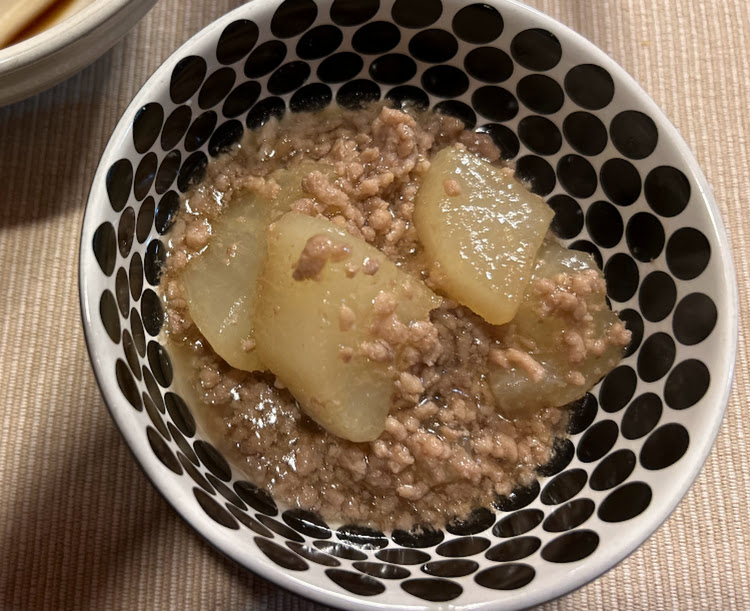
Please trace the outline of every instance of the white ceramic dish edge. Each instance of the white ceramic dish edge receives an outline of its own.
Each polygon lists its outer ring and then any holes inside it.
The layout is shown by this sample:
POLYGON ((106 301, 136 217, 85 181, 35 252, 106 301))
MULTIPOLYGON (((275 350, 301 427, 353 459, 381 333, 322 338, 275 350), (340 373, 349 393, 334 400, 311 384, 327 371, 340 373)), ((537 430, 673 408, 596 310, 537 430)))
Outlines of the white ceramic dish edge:
POLYGON ((98 0, 51 28, 27 40, 0 51, 0 106, 16 102, 49 88, 73 75, 100 57, 113 46, 152 8, 157 0, 98 0))

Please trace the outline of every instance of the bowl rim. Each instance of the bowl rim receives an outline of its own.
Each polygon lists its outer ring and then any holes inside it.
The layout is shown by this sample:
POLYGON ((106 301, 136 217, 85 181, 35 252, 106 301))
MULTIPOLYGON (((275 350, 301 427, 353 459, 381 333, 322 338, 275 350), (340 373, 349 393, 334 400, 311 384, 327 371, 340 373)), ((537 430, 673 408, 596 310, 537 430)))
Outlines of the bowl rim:
MULTIPOLYGON (((582 561, 566 583, 553 587, 547 584, 523 594, 523 600, 509 599, 507 609, 524 609, 556 599, 580 588, 611 570, 641 546, 672 514, 698 476, 717 437, 729 400, 735 369, 739 327, 739 297, 731 246, 712 190, 694 155, 678 130, 654 101, 627 71, 595 44, 571 28, 546 14, 517 0, 482 0, 502 11, 511 11, 541 27, 551 28, 608 71, 616 82, 640 101, 667 140, 674 144, 679 156, 695 182, 719 247, 715 254, 720 258, 725 301, 732 314, 724 323, 726 334, 726 374, 717 393, 720 397, 712 412, 709 430, 693 453, 692 461, 681 471, 680 484, 674 496, 664 500, 649 513, 638 527, 636 536, 630 535, 601 548, 597 561, 582 561)), ((125 426, 116 407, 116 388, 96 353, 97 338, 92 323, 95 311, 88 299, 89 291, 86 262, 90 257, 83 241, 88 231, 93 234, 91 210, 96 206, 95 188, 105 177, 107 168, 103 162, 127 135, 132 118, 150 91, 168 82, 172 64, 201 41, 218 32, 236 19, 255 18, 247 14, 248 6, 253 13, 261 14, 278 4, 278 0, 256 0, 226 13, 190 37, 163 61, 143 85, 121 116, 108 141, 93 179, 82 222, 79 246, 79 296, 86 346, 98 386, 111 416, 139 466, 154 486, 185 521, 204 539, 226 556, 260 576, 305 598, 346 609, 414 609, 433 608, 430 603, 393 605, 365 599, 297 579, 286 570, 260 562, 253 562, 251 567, 229 541, 203 529, 193 520, 188 507, 180 501, 184 494, 167 481, 171 474, 158 472, 158 462, 151 457, 143 462, 136 449, 141 443, 134 443, 136 432, 125 426)), ((480 610, 498 609, 496 600, 466 606, 449 604, 450 608, 480 610)), ((333 0, 319 0, 324 4, 329 5, 333 0)), ((463 0, 446 0, 458 4, 463 0)), ((129 0, 116 0, 122 5, 129 0)))
POLYGON ((42 58, 58 52, 77 39, 90 33, 102 24, 114 17, 131 3, 138 0, 94 0, 75 13, 49 28, 30 38, 4 48, 0 50, 0 74, 9 74, 36 62, 42 58))

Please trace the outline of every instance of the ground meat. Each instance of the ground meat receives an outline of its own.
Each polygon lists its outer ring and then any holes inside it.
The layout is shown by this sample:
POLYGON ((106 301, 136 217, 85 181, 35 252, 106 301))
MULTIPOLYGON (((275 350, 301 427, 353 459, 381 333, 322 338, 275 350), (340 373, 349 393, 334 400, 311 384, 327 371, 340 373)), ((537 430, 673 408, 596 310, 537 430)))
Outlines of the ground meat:
POLYGON ((493 350, 491 356, 491 360, 502 367, 507 368, 513 366, 517 366, 524 370, 532 381, 539 382, 543 380, 546 373, 544 367, 532 357, 529 353, 513 348, 509 348, 504 350, 493 350))
MULTIPOLYGON (((247 133, 241 145, 208 165, 205 180, 190 191, 170 233, 164 285, 168 329, 178 380, 186 381, 182 391, 200 411, 201 422, 217 446, 242 468, 252 483, 270 489, 279 502, 314 510, 333 523, 350 522, 382 528, 409 528, 417 524, 441 525, 535 480, 535 469, 550 459, 555 439, 564 434, 568 414, 564 407, 547 408, 508 419, 497 409, 487 379, 489 367, 519 366, 536 380, 546 375, 543 367, 529 355, 534 343, 510 332, 500 333, 471 311, 447 299, 428 319, 409 323, 398 319, 394 294, 384 291, 374 300, 370 339, 357 346, 340 346, 339 358, 348 363, 356 353, 395 368, 393 403, 380 438, 368 443, 352 443, 327 433, 303 413, 293 396, 271 374, 234 370, 214 352, 191 321, 181 286, 180 271, 206 246, 211 235, 211 223, 239 194, 253 192, 271 201, 281 195, 279 184, 270 175, 277 169, 315 161, 331 169, 311 171, 300 180, 305 195, 290 204, 295 213, 328 218, 339 227, 373 245, 403 269, 425 279, 416 232, 411 222, 417 190, 435 152, 454 143, 497 163, 500 153, 488 135, 465 130, 459 119, 432 114, 416 115, 377 105, 358 111, 328 111, 314 115, 298 113, 279 122, 273 117, 257 131, 247 133)), ((601 289, 599 276, 584 273, 574 276, 539 280, 533 288, 542 296, 541 315, 560 312, 580 323, 587 321, 586 303, 579 297, 601 289)), ((321 235, 310 238, 294 267, 295 280, 315 279, 329 259, 344 260, 349 253, 331 238, 321 235)), ((572 357, 601 349, 596 338, 571 334, 563 339, 572 357)), ((346 275, 377 275, 380 265, 370 258, 360 267, 345 262, 346 275)), ((357 323, 353 310, 342 305, 337 323, 343 331, 357 323)), ((630 336, 624 325, 611 327, 606 342, 624 344, 630 336)), ((460 194, 459 184, 449 179, 443 184, 447 195, 460 194)), ((568 374, 572 385, 581 380, 574 369, 568 374)), ((242 348, 255 349, 251 339, 242 348)))
POLYGON ((309 238, 294 268, 293 279, 299 281, 317 278, 325 265, 329 260, 337 262, 346 259, 350 254, 350 250, 348 246, 342 242, 337 241, 323 234, 319 234, 309 238))
POLYGON ((339 314, 339 326, 342 331, 346 331, 351 329, 354 325, 356 318, 355 314, 352 309, 342 303, 339 314))
POLYGON ((460 183, 454 179, 446 179, 443 185, 445 193, 450 196, 455 196, 460 195, 461 191, 460 183))

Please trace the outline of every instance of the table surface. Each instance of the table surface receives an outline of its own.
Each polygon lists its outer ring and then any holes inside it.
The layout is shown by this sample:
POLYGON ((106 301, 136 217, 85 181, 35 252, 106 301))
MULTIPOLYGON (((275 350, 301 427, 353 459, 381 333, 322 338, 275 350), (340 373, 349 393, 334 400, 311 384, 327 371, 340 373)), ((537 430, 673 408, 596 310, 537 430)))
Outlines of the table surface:
MULTIPOLYGON (((188 37, 242 1, 188 2, 161 0, 137 28, 96 63, 68 81, 34 98, 0 109, 0 433, 0 609, 323 609, 258 577, 222 556, 190 529, 153 488, 136 465, 108 415, 92 375, 79 319, 77 280, 78 237, 87 195, 100 154, 123 110, 150 74, 188 37)), ((681 131, 710 181, 733 245, 741 303, 741 326, 746 327, 750 286, 750 224, 748 220, 750 151, 750 3, 744 0, 532 0, 528 3, 562 21, 596 43, 633 75, 681 131)), ((666 524, 628 559, 599 579, 542 609, 750 609, 750 467, 750 417, 741 415, 750 397, 747 348, 741 328, 734 388, 718 440, 695 484, 666 524)))

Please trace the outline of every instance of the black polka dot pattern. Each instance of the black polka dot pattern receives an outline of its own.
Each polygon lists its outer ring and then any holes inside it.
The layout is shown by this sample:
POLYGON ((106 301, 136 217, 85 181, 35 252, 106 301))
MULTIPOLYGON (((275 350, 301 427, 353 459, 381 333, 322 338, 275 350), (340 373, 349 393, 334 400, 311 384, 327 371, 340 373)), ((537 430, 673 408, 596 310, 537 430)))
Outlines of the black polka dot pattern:
POLYGON ((652 490, 645 482, 630 482, 618 488, 604 499, 598 508, 598 516, 602 521, 616 523, 628 521, 634 518, 645 511, 652 499, 652 490))
POLYGON ((307 30, 314 21, 318 12, 317 6, 313 0, 284 0, 275 11, 270 24, 272 33, 279 38, 287 38, 295 36, 307 30))
MULTIPOLYGON (((451 578, 452 577, 462 577, 473 573, 478 569, 479 564, 473 560, 457 559, 451 559, 447 560, 440 560, 426 563, 421 570, 431 576, 451 578)), ((488 550, 487 554, 491 553, 488 550)))
POLYGON ((607 284, 607 292, 609 297, 615 301, 624 302, 628 301, 637 291, 639 280, 639 269, 632 257, 624 253, 616 253, 607 261, 604 268, 604 272, 607 284))
POLYGON ((287 541, 286 544, 289 548, 300 556, 305 559, 324 566, 335 567, 341 566, 341 562, 335 558, 312 547, 295 542, 287 541))
POLYGON ((551 165, 541 157, 534 155, 527 155, 518 159, 516 166, 516 175, 528 184, 531 191, 539 195, 544 196, 548 195, 554 188, 557 181, 555 172, 551 165))
POLYGON ((237 86, 226 98, 223 103, 222 112, 225 117, 236 117, 248 111, 258 99, 261 91, 261 86, 256 82, 252 81, 248 81, 237 86))
POLYGON ((545 520, 543 524, 543 529, 548 532, 563 532, 571 530, 585 523, 594 512, 595 508, 594 502, 591 499, 585 498, 568 502, 553 511, 545 520))
POLYGON ((476 3, 465 7, 457 12, 452 21, 452 28, 458 37, 470 43, 481 44, 489 43, 500 36, 504 27, 503 18, 497 10, 489 5, 476 3))
POLYGON ((357 52, 369 55, 384 53, 394 48, 399 42, 401 38, 400 30, 396 26, 391 23, 383 21, 369 23, 356 31, 352 39, 352 45, 357 52))
POLYGON ((347 81, 354 77, 362 70, 364 63, 363 59, 357 54, 349 52, 342 52, 325 59, 319 66, 317 73, 319 79, 327 83, 338 83, 347 81))
POLYGON ((638 373, 639 377, 646 382, 653 382, 662 378, 669 370, 674 362, 676 351, 675 342, 669 334, 662 332, 658 332, 648 337, 643 343, 639 352, 637 363, 638 373))
POLYGON ((186 151, 191 152, 201 148, 205 142, 209 139, 215 128, 217 123, 217 116, 215 112, 211 111, 207 111, 196 118, 190 126, 185 136, 184 143, 186 151))
POLYGON ((639 296, 639 305, 645 319, 652 322, 658 322, 664 319, 672 312, 676 299, 676 285, 669 275, 661 271, 657 271, 650 274, 643 279, 640 289, 639 296))
POLYGON ((190 106, 179 106, 173 110, 166 120, 160 136, 160 141, 162 149, 166 151, 175 148, 185 134, 191 122, 192 112, 190 106))
POLYGON ((477 128, 477 132, 487 133, 491 138, 500 151, 502 157, 507 160, 512 159, 518 154, 520 148, 520 144, 517 136, 514 131, 504 125, 495 123, 488 123, 477 128))
POLYGON ((287 54, 287 47, 283 42, 276 40, 271 40, 260 45, 251 53, 246 62, 244 68, 244 72, 247 77, 256 78, 263 76, 269 73, 279 66, 284 60, 287 54))
POLYGON ((514 58, 523 67, 536 71, 545 71, 555 67, 562 57, 562 49, 558 40, 553 34, 546 30, 534 28, 521 32, 514 37, 511 46, 511 51, 514 58))
POLYGON ((409 566, 422 564, 428 562, 431 558, 430 554, 418 550, 398 547, 391 547, 375 553, 375 557, 383 561, 396 564, 409 566))
POLYGON ((623 235, 623 220, 621 215, 617 208, 610 203, 605 201, 597 201, 590 205, 586 213, 586 226, 589 233, 593 240, 598 246, 606 248, 614 248, 620 241, 623 235))
POLYGON ((680 280, 691 280, 701 275, 707 266, 711 256, 711 248, 706 236, 699 230, 688 226, 677 230, 670 237, 667 244, 666 253, 667 263, 672 274, 680 280))
POLYGON ((343 39, 343 35, 340 29, 334 26, 328 25, 322 25, 308 31, 302 36, 297 44, 296 51, 298 56, 302 59, 309 60, 322 58, 334 52, 339 46, 343 39))
POLYGON ((599 537, 596 532, 589 530, 575 530, 555 538, 543 548, 541 554, 544 559, 550 562, 559 563, 567 563, 579 561, 589 556, 595 551, 599 544, 599 537))
POLYGON ((410 605, 491 600, 495 590, 520 590, 540 579, 549 563, 585 563, 609 542, 597 531, 597 522, 634 524, 663 501, 658 476, 676 477, 701 432, 692 423, 715 402, 715 365, 709 359, 725 320, 716 256, 717 243, 709 225, 696 221, 704 195, 688 164, 668 151, 670 136, 644 105, 620 100, 620 79, 595 57, 581 61, 563 31, 517 20, 510 12, 479 2, 455 7, 439 0, 335 0, 324 8, 314 0, 277 0, 265 24, 250 14, 222 24, 203 58, 193 51, 169 60, 161 97, 141 98, 127 119, 127 130, 98 178, 104 209, 87 235, 91 273, 102 279, 91 310, 112 357, 104 357, 120 401, 140 424, 146 448, 162 472, 185 483, 186 496, 217 529, 233 531, 266 562, 304 578, 316 568, 331 590, 376 601, 391 587, 410 605), (591 253, 604 270, 609 299, 632 334, 623 363, 569 408, 568 439, 556 442, 551 460, 536 471, 540 479, 440 528, 425 524, 408 531, 383 532, 353 524, 336 528, 314 512, 278 506, 269 491, 241 479, 214 445, 202 438, 189 404, 174 390, 175 374, 168 350, 161 342, 164 319, 159 291, 166 242, 184 193, 204 177, 209 161, 236 146, 247 129, 257 129, 273 117, 339 105, 351 109, 381 98, 401 107, 430 108, 461 119, 470 128, 487 134, 535 193, 543 196, 555 213, 550 229, 572 248, 591 253))
POLYGON ((607 131, 602 121, 593 114, 586 112, 573 112, 564 119, 563 126, 563 131, 566 139, 571 146, 578 152, 583 155, 593 156, 599 154, 605 149, 608 140, 607 135, 607 131))
POLYGON ((160 460, 163 465, 178 475, 182 474, 182 469, 180 464, 176 457, 162 437, 152 428, 148 426, 146 433, 150 446, 156 457, 160 460))
POLYGON ((562 145, 562 136, 560 132, 553 122, 544 117, 531 115, 524 118, 519 122, 518 129, 519 137, 522 143, 535 153, 542 155, 553 155, 559 151, 562 145))
POLYGON ((449 533, 463 536, 477 534, 489 529, 495 523, 495 514, 489 508, 480 508, 472 511, 466 518, 458 519, 455 518, 446 524, 446 529, 449 533))
POLYGON ((331 19, 337 24, 343 26, 350 26, 359 25, 368 21, 377 13, 379 6, 379 0, 334 0, 330 10, 331 19))
POLYGON ((408 85, 395 87, 388 92, 385 97, 397 108, 412 108, 418 110, 426 110, 429 105, 429 98, 425 92, 420 88, 408 85))
POLYGON ((544 517, 544 513, 538 509, 525 509, 523 510, 518 510, 506 517, 501 519, 495 526, 492 531, 493 535, 504 538, 513 537, 521 535, 531 531, 541 523, 544 517))
POLYGON ((592 64, 582 64, 570 69, 565 76, 564 81, 565 91, 574 103, 585 109, 598 110, 607 106, 613 99, 615 92, 615 86, 611 75, 602 67, 592 64))
POLYGON ((292 551, 264 538, 256 538, 255 540, 258 547, 267 557, 280 566, 287 569, 295 571, 302 571, 307 570, 309 566, 298 554, 294 554, 292 551))
POLYGON ((444 543, 437 547, 436 553, 442 556, 453 557, 462 557, 471 556, 483 552, 490 544, 489 540, 483 537, 468 536, 452 540, 444 543))
POLYGON ((186 102, 198 91, 206 75, 207 69, 207 63, 201 56, 189 56, 178 62, 173 71, 171 77, 169 89, 171 98, 174 103, 179 104, 186 102))
POLYGON ((468 89, 469 83, 467 76, 463 71, 455 67, 446 65, 430 67, 425 71, 421 79, 422 85, 428 92, 440 97, 457 97, 461 95, 468 89))
POLYGON ((416 63, 409 57, 398 53, 384 55, 373 61, 370 67, 370 76, 377 82, 388 84, 398 84, 403 83, 409 80, 416 74, 417 68, 416 63))
POLYGON ((223 100, 231 90, 236 80, 236 75, 235 71, 229 68, 220 68, 207 78, 200 91, 198 101, 199 106, 204 109, 211 108, 223 100))
POLYGON ((208 151, 211 156, 215 157, 222 153, 227 152, 237 143, 241 140, 244 130, 242 124, 236 120, 230 120, 219 126, 214 132, 209 141, 208 147, 208 151))
POLYGON ((415 59, 431 63, 438 63, 445 62, 453 58, 456 54, 458 50, 458 42, 452 34, 444 30, 438 29, 428 29, 415 34, 411 39, 409 43, 409 52, 415 59))
MULTIPOLYGON (((511 92, 501 87, 495 86, 487 86, 477 89, 472 95, 472 105, 478 112, 491 121, 507 121, 514 118, 518 112, 518 102, 511 92)), ((468 82, 462 72, 462 81, 468 88, 468 82)))
POLYGON ((128 201, 129 195, 133 180, 133 167, 130 161, 126 159, 121 159, 112 164, 107 173, 106 180, 106 188, 110 203, 115 212, 120 212, 128 201))
POLYGON ((216 56, 219 62, 226 65, 234 63, 245 57, 251 50, 257 41, 259 34, 259 27, 252 21, 243 19, 231 23, 224 28, 217 44, 216 51, 216 56))
POLYGON ((602 382, 599 395, 600 405, 605 412, 614 413, 624 408, 633 396, 635 392, 637 384, 637 376, 635 371, 628 365, 620 365, 607 374, 602 382))
POLYGON ((576 250, 587 253, 593 257, 599 269, 603 268, 603 257, 601 252, 595 244, 587 240, 576 240, 567 246, 572 250, 576 250))
POLYGON ((588 477, 586 471, 582 469, 570 469, 558 475, 547 484, 541 494, 541 502, 548 505, 555 505, 566 501, 572 498, 580 492, 586 483, 588 477))
POLYGON ((609 160, 603 164, 600 173, 600 179, 603 191, 612 202, 620 206, 630 206, 637 200, 641 193, 641 179, 637 169, 629 162, 623 159, 617 158, 609 160))
POLYGON ((440 16, 443 9, 441 0, 424 0, 418 3, 411 2, 410 0, 396 0, 392 9, 392 16, 394 20, 398 25, 409 28, 424 28, 434 23, 440 16))
POLYGON ((109 290, 105 290, 101 296, 99 306, 99 315, 107 334, 114 343, 119 343, 120 339, 120 317, 118 313, 118 307, 117 302, 113 294, 109 290))
POLYGON ((613 452, 599 463, 591 475, 590 486, 593 490, 607 490, 615 487, 627 479, 632 472, 636 464, 636 458, 633 452, 628 449, 624 449, 613 452))
POLYGON ((577 449, 577 455, 580 461, 586 463, 595 462, 604 456, 614 445, 617 440, 619 431, 616 423, 612 420, 602 420, 591 426, 584 434, 579 442, 577 449))
POLYGON ((506 563, 502 565, 486 569, 476 575, 475 581, 478 585, 495 590, 514 590, 522 588, 530 583, 535 578, 535 569, 527 564, 506 563))
POLYGON ((200 182, 204 178, 208 160, 205 154, 201 150, 191 154, 183 163, 178 173, 177 184, 179 191, 184 193, 190 189, 190 187, 200 182))
POLYGON ((493 504, 494 507, 501 511, 508 512, 512 512, 530 505, 539 495, 540 491, 539 481, 535 481, 528 486, 514 490, 508 495, 497 498, 493 504))
POLYGON ((411 571, 402 567, 376 562, 364 562, 358 561, 353 563, 353 567, 365 574, 382 579, 402 579, 411 576, 411 571))
POLYGON ((623 417, 622 424, 622 434, 627 439, 637 439, 642 437, 651 432, 661 418, 662 412, 662 401, 660 397, 653 393, 645 393, 635 398, 628 407, 623 417))
POLYGON ((623 352, 623 356, 627 357, 634 353, 639 347, 643 338, 644 332, 644 323, 640 314, 635 310, 629 308, 620 311, 618 315, 625 324, 627 329, 631 332, 631 339, 628 345, 623 352))
POLYGON ((129 310, 130 304, 129 286, 128 284, 127 273, 124 268, 119 268, 117 272, 115 284, 116 299, 120 312, 122 316, 127 316, 129 310))
POLYGON ((542 114, 552 114, 558 111, 563 106, 564 100, 564 96, 563 91, 558 82, 548 76, 540 74, 532 74, 523 77, 519 82, 516 90, 518 97, 522 103, 532 111, 542 114))
POLYGON ((235 490, 242 500, 254 509, 262 514, 272 516, 277 515, 278 509, 270 494, 265 490, 258 487, 248 482, 241 481, 234 484, 235 490))
POLYGON ((248 114, 246 119, 247 127, 251 129, 256 129, 262 126, 272 117, 280 118, 285 114, 286 106, 283 100, 278 97, 268 97, 255 104, 248 114))
POLYGON ((572 154, 563 156, 558 163, 557 170, 557 174, 561 184, 570 195, 577 198, 586 198, 591 196, 597 188, 597 178, 596 173, 593 167, 584 157, 572 154))
POLYGON ((581 433, 587 429, 592 423, 596 417, 598 406, 596 399, 592 393, 587 393, 584 397, 568 405, 569 413, 569 418, 567 430, 569 434, 574 435, 581 433))
POLYGON ((142 154, 148 151, 152 146, 158 137, 161 129, 164 118, 164 112, 162 106, 157 103, 149 103, 141 108, 136 115, 133 122, 133 141, 136 151, 142 154))
POLYGON ((476 123, 476 115, 470 106, 462 102, 455 100, 449 100, 440 102, 433 107, 434 112, 458 118, 468 127, 473 127, 476 123))
POLYGON ((285 64, 278 68, 270 77, 267 84, 268 91, 275 95, 281 95, 289 93, 297 89, 306 81, 310 74, 310 68, 307 63, 299 61, 294 61, 285 64))
POLYGON ((650 470, 659 470, 671 466, 683 456, 689 445, 689 432, 679 423, 669 423, 658 428, 648 437, 641 450, 640 457, 640 462, 643 467, 650 470))
MULTIPOLYGON (((289 107, 292 112, 314 111, 324 108, 330 104, 332 97, 331 89, 326 85, 319 83, 313 83, 303 87, 296 91, 290 100, 289 107)), ((228 145, 225 149, 231 148, 228 145)), ((238 137, 235 141, 240 139, 238 137)))
POLYGON ((155 207, 154 198, 151 196, 147 196, 141 203, 138 211, 136 225, 136 235, 137 239, 140 244, 144 243, 148 238, 154 219, 155 207))
MULTIPOLYGON (((147 393, 142 393, 142 397, 145 410, 154 426, 162 437, 167 440, 171 439, 168 428, 165 423, 156 405, 147 393)), ((141 379, 142 374, 136 375, 136 379, 141 379)))
POLYGON ((644 187, 645 197, 649 205, 656 213, 666 217, 672 217, 678 215, 685 209, 689 202, 691 190, 690 183, 685 175, 679 170, 670 166, 660 166, 651 170, 646 177, 644 187))
POLYGON ((494 47, 478 47, 468 53, 464 61, 464 67, 469 75, 479 80, 490 83, 498 83, 507 80, 512 75, 514 68, 511 58, 503 51, 494 47))
POLYGON ((122 360, 118 359, 115 368, 115 376, 119 387, 124 397, 132 407, 139 411, 143 409, 141 400, 136 382, 128 368, 127 364, 122 360))
POLYGON ((446 602, 457 598, 463 591, 462 586, 455 582, 449 580, 439 579, 415 579, 402 582, 401 587, 408 593, 418 598, 432 602, 446 602))
POLYGON ((656 147, 658 139, 658 132, 652 119, 642 112, 636 111, 624 111, 615 116, 610 125, 610 134, 613 144, 621 154, 630 159, 642 159, 648 157, 656 147))
POLYGON ((321 550, 338 558, 349 560, 362 561, 366 560, 369 555, 350 546, 338 543, 323 541, 315 541, 314 545, 317 549, 321 550))
POLYGON ((364 79, 359 79, 347 83, 340 88, 336 96, 336 100, 339 106, 350 109, 357 109, 362 107, 369 103, 375 102, 380 99, 381 91, 380 87, 374 82, 364 79))
POLYGON ((667 404, 670 408, 680 410, 690 408, 703 398, 709 387, 711 377, 708 367, 699 359, 688 359, 675 366, 669 375, 665 384, 664 396, 667 404))
POLYGON ((664 230, 662 225, 658 218, 647 212, 638 212, 629 221, 626 230, 626 241, 631 252, 636 259, 643 262, 649 262, 655 259, 661 254, 664 244, 665 239, 664 230))

